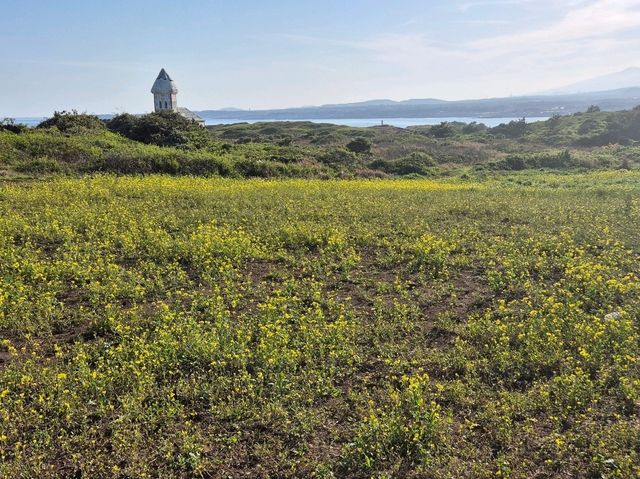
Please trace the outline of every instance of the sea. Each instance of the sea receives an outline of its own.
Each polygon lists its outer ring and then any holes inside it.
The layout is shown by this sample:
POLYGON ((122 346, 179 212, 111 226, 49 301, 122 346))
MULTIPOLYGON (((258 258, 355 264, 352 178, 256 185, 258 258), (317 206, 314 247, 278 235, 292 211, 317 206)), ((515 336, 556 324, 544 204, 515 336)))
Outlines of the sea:
MULTIPOLYGON (((507 123, 511 121, 521 119, 512 117, 488 118, 466 117, 411 118, 388 118, 382 119, 378 118, 336 119, 276 119, 245 120, 230 118, 205 118, 205 125, 213 125, 243 123, 247 123, 251 124, 259 122, 302 121, 307 121, 315 123, 327 123, 346 126, 357 127, 368 127, 386 125, 402 128, 421 125, 433 125, 445 122, 482 123, 489 127, 493 127, 503 123, 507 123)), ((35 126, 45 119, 45 117, 17 117, 15 121, 31 127, 35 126)), ((548 119, 548 117, 533 117, 525 120, 529 122, 543 121, 548 119)))

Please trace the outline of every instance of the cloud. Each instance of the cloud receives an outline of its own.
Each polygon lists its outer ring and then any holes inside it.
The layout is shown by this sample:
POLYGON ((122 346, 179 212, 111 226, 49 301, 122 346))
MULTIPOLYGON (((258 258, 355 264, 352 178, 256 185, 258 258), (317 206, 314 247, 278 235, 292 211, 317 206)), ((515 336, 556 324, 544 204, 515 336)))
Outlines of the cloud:
POLYGON ((383 33, 375 37, 361 40, 340 40, 301 35, 284 34, 279 37, 307 44, 312 44, 317 46, 347 48, 362 51, 373 55, 379 60, 394 63, 401 63, 405 59, 415 62, 431 56, 444 56, 448 57, 462 55, 465 48, 452 43, 431 40, 424 32, 409 32, 407 33, 383 33))
POLYGON ((463 3, 457 6, 457 10, 463 13, 466 13, 474 9, 501 6, 506 6, 515 5, 519 6, 532 3, 537 0, 478 0, 480 1, 475 1, 463 3))
POLYGON ((471 41, 466 44, 470 52, 475 52, 475 57, 492 69, 497 82, 508 85, 507 81, 520 86, 523 90, 537 91, 587 77, 605 74, 638 63, 632 54, 640 48, 640 38, 635 34, 640 27, 640 0, 592 0, 567 2, 563 8, 564 14, 544 25, 507 34, 487 37, 471 41))
MULTIPOLYGON (((543 26, 501 35, 482 38, 464 42, 451 42, 437 41, 423 32, 385 33, 372 38, 360 40, 338 40, 299 35, 284 35, 290 40, 330 47, 356 49, 373 55, 374 60, 397 65, 413 66, 417 63, 445 58, 450 60, 469 61, 516 55, 552 58, 573 53, 591 54, 616 48, 623 33, 640 27, 640 0, 569 0, 562 2, 553 2, 555 6, 563 4, 565 12, 564 16, 543 26)), ((460 8, 474 8, 481 5, 520 4, 529 3, 533 0, 488 0, 461 4, 460 8)), ((452 20, 452 23, 468 24, 509 25, 507 20, 461 18, 452 20)))
POLYGON ((520 50, 542 50, 552 52, 550 48, 566 46, 588 40, 610 36, 640 27, 640 0, 597 0, 586 4, 580 2, 581 7, 570 9, 562 19, 545 27, 527 31, 487 38, 475 41, 470 44, 471 48, 483 51, 494 51, 500 54, 514 53, 520 50))
POLYGON ((425 33, 390 33, 381 36, 375 39, 352 43, 353 47, 368 51, 373 53, 381 60, 393 63, 402 63, 406 61, 413 63, 423 61, 430 58, 444 56, 449 57, 462 55, 463 51, 452 44, 430 40, 425 33))
POLYGON ((461 19, 457 20, 454 20, 450 23, 456 24, 471 25, 481 25, 479 26, 485 25, 489 26, 508 25, 512 24, 512 22, 507 20, 489 19, 461 19))
MULTIPOLYGON (((527 26, 517 19, 509 20, 510 33, 471 38, 448 36, 451 40, 446 41, 424 31, 389 32, 361 39, 329 39, 306 36, 286 36, 290 40, 323 47, 320 62, 339 69, 349 64, 350 80, 362 85, 379 84, 396 91, 423 90, 429 95, 435 95, 434 90, 447 97, 459 97, 472 89, 475 95, 500 95, 506 92, 523 93, 542 90, 587 77, 601 75, 636 63, 633 52, 640 50, 640 36, 634 34, 640 26, 640 0, 571 0, 565 1, 537 0, 536 9, 550 8, 545 22, 538 16, 535 26, 527 26)), ((479 1, 466 3, 468 9, 480 5, 522 5, 532 3, 528 0, 479 1)), ((491 17, 479 19, 460 17, 449 20, 450 24, 480 23, 497 24, 491 17)))
POLYGON ((6 61, 30 65, 54 66, 69 67, 73 68, 78 67, 84 69, 112 70, 125 71, 129 72, 132 71, 153 72, 158 68, 133 62, 98 61, 62 60, 57 60, 53 59, 49 60, 35 60, 20 58, 6 61))

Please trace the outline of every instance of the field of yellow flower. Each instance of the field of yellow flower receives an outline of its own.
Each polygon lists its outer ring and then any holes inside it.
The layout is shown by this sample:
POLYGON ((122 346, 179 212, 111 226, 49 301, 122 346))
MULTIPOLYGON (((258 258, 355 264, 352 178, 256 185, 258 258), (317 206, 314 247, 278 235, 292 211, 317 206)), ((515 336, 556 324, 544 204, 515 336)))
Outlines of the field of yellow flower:
POLYGON ((537 478, 548 477, 630 478, 640 476, 640 173, 613 172, 554 176, 531 173, 490 180, 275 181, 109 176, 0 184, 0 474, 8 478, 332 477, 537 478))

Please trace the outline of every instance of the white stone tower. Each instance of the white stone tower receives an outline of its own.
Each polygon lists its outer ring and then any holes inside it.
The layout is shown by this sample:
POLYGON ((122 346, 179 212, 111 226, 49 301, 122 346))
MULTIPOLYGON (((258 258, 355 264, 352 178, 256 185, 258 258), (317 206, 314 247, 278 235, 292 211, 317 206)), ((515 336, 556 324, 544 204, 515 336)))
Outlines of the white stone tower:
POLYGON ((150 92, 154 94, 154 107, 156 112, 163 110, 171 110, 176 111, 178 110, 177 101, 177 96, 178 90, 176 85, 164 68, 162 68, 155 81, 150 92))

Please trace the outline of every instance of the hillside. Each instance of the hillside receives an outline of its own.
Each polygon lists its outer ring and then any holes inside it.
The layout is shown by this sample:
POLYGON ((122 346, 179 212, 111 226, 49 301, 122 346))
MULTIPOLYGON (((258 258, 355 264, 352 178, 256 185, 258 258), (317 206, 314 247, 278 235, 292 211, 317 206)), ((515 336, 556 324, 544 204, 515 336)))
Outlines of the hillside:
POLYGON ((622 71, 588 79, 545 92, 547 94, 552 94, 556 95, 611 90, 616 90, 634 88, 640 86, 640 68, 636 67, 632 67, 622 71))
POLYGON ((140 117, 121 115, 105 122, 87 115, 59 114, 33 130, 9 124, 0 127, 0 174, 7 178, 33 175, 109 173, 128 174, 164 173, 178 175, 241 177, 355 177, 476 175, 505 171, 542 168, 572 170, 577 169, 636 168, 640 162, 640 109, 613 113, 594 110, 590 112, 552 118, 547 121, 528 124, 523 120, 488 128, 481 124, 447 123, 406 128, 384 127, 360 128, 305 122, 284 122, 224 125, 203 129, 170 115, 156 114, 140 117))

